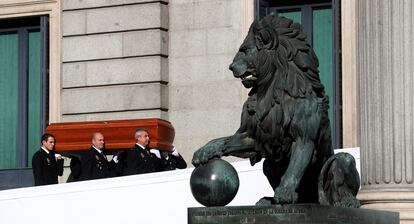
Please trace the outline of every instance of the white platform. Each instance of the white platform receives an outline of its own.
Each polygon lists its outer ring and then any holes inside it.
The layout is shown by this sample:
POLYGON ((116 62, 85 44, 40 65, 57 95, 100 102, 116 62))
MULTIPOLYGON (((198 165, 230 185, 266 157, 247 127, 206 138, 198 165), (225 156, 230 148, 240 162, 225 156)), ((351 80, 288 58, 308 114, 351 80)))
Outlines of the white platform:
MULTIPOLYGON (((193 207, 202 206, 192 197, 189 183, 189 179, 193 168, 166 172, 80 182, 0 191, 0 216, 1 223, 11 224, 16 223, 57 223, 61 224, 88 223, 113 224, 117 223, 124 224, 154 224, 158 223, 181 224, 187 223, 187 207, 193 207)), ((272 196, 273 192, 265 177, 262 173, 262 163, 251 167, 248 160, 245 161, 231 163, 238 170, 240 181, 240 186, 237 196, 229 205, 252 205, 263 196, 272 196)), ((355 156, 359 165, 359 148, 346 150, 355 156)))

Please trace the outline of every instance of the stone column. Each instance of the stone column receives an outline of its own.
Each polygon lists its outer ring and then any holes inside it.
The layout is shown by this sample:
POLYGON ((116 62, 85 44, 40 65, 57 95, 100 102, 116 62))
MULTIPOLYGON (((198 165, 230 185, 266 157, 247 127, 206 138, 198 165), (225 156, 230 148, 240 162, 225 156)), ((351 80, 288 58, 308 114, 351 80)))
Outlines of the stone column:
POLYGON ((359 88, 359 137, 361 149, 361 156, 362 176, 361 180, 362 188, 359 196, 365 208, 390 210, 400 212, 401 223, 414 223, 414 183, 413 165, 414 129, 414 60, 413 56, 414 46, 414 20, 413 16, 414 6, 412 0, 360 0, 357 4, 357 55, 359 88))
POLYGON ((359 146, 358 139, 357 102, 358 104, 357 95, 357 75, 356 42, 357 44, 356 37, 356 0, 346 0, 341 2, 341 19, 342 57, 342 98, 342 126, 343 134, 342 136, 343 148, 346 148, 359 146), (354 90, 356 91, 349 91, 354 90))

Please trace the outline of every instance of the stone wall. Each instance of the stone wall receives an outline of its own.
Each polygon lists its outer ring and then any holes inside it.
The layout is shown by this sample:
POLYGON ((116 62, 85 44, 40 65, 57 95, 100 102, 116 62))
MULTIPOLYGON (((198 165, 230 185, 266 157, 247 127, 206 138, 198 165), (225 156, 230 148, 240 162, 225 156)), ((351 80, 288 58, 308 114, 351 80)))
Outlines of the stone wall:
POLYGON ((62 4, 63 11, 62 90, 61 105, 62 121, 80 121, 126 119, 157 117, 171 121, 176 131, 175 145, 189 162, 194 151, 212 138, 234 134, 239 125, 241 108, 247 94, 240 81, 235 79, 228 68, 253 18, 253 0, 183 0, 145 1, 134 0, 110 1, 106 0, 96 1, 64 0, 62 4))
POLYGON ((169 118, 176 130, 176 138, 174 143, 187 161, 191 161, 192 153, 197 149, 213 138, 231 135, 237 130, 240 122, 240 114, 242 105, 247 96, 247 92, 239 81, 235 79, 228 68, 233 58, 244 38, 245 33, 253 18, 253 0, 169 0, 170 21, 169 66, 169 118))
POLYGON ((168 78, 168 1, 118 0, 101 0, 93 1, 71 0, 63 0, 62 5, 62 17, 63 22, 62 29, 63 36, 62 45, 62 92, 61 101, 62 121, 87 121, 98 120, 131 119, 154 117, 168 119, 167 113, 168 107, 168 92, 167 88, 168 78))

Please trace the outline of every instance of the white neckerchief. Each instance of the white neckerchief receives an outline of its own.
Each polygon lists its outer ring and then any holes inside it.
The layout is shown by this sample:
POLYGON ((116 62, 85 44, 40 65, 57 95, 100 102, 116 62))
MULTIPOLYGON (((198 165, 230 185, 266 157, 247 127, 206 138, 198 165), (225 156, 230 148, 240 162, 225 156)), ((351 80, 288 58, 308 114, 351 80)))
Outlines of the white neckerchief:
POLYGON ((138 143, 135 144, 137 145, 143 149, 144 151, 145 149, 145 147, 138 143))
POLYGON ((92 145, 93 148, 97 151, 98 151, 98 153, 102 154, 102 150, 99 149, 92 145))
POLYGON ((48 155, 50 153, 49 150, 48 150, 42 146, 41 149, 43 149, 48 155))

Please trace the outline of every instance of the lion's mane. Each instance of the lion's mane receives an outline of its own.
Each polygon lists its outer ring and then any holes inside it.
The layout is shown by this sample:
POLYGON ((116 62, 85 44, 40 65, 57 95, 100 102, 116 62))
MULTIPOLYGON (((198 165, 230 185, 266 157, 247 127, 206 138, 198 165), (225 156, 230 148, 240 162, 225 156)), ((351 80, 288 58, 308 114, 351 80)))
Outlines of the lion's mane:
MULTIPOLYGON (((299 24, 287 18, 270 15, 253 23, 244 44, 255 45, 257 52, 252 61, 256 71, 257 82, 249 94, 249 98, 245 103, 242 115, 242 124, 239 132, 248 131, 253 138, 257 139, 255 148, 258 153, 251 162, 259 161, 263 157, 271 157, 278 161, 290 156, 292 143, 297 135, 301 136, 306 132, 314 139, 317 151, 320 137, 320 124, 324 125, 324 138, 329 141, 325 148, 330 146, 330 134, 329 122, 327 114, 328 106, 328 98, 325 94, 324 87, 319 79, 318 60, 312 48, 306 41, 306 35, 299 24), (318 107, 316 112, 322 121, 311 128, 303 127, 297 127, 297 124, 292 125, 292 119, 297 113, 299 99, 311 97, 318 101, 318 107)), ((325 153, 324 160, 331 155, 330 149, 324 149, 325 153)), ((318 156, 316 152, 314 157, 318 156)))
POLYGON ((312 48, 306 41, 306 35, 303 31, 301 25, 283 17, 272 16, 266 17, 259 22, 254 24, 252 28, 253 35, 256 37, 256 44, 258 49, 257 62, 256 66, 258 74, 268 76, 260 82, 268 82, 270 78, 277 81, 274 86, 278 90, 282 90, 287 93, 293 98, 304 97, 308 94, 316 94, 318 97, 325 98, 324 88, 319 78, 318 71, 319 62, 312 48))

